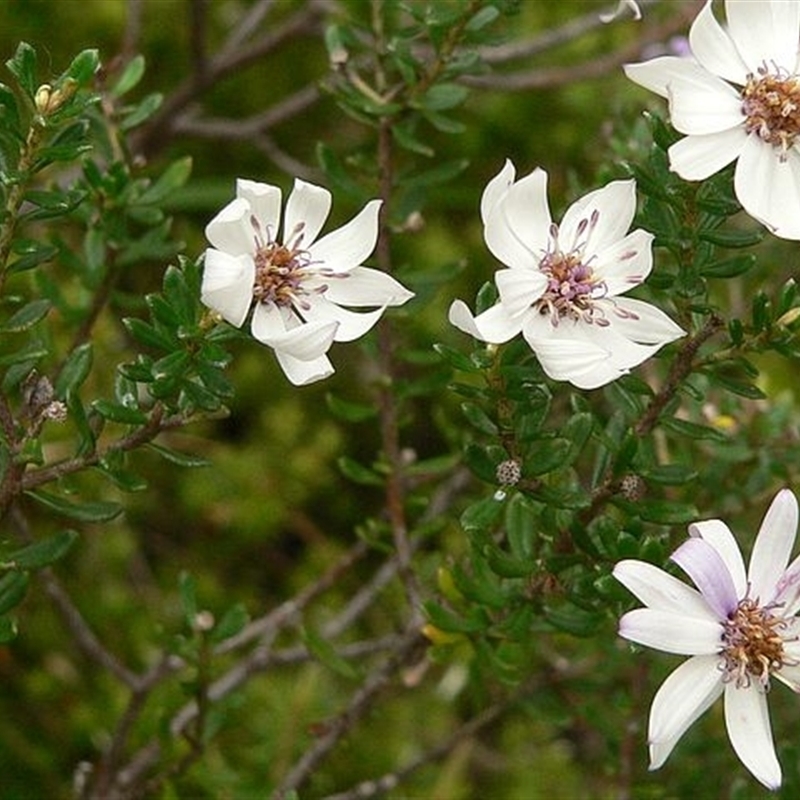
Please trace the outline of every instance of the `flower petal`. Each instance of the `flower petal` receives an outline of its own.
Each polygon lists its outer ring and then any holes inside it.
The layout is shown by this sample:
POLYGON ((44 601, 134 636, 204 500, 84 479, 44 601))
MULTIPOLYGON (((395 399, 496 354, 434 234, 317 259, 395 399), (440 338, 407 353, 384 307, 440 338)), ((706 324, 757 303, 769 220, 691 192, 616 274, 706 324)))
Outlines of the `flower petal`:
POLYGON ((800 4, 783 0, 739 0, 732 2, 728 0, 725 5, 730 35, 736 45, 737 49, 749 72, 755 74, 764 64, 777 66, 785 71, 793 72, 797 59, 798 41, 800 37, 800 4))
POLYGON ((582 241, 588 241, 586 251, 590 255, 601 252, 624 237, 630 227, 636 208, 635 182, 631 180, 619 180, 586 194, 571 205, 566 212, 559 226, 559 238, 562 251, 567 253, 582 241), (590 219, 596 214, 596 223, 592 225, 590 219))
POLYGON ((332 197, 327 189, 296 179, 286 205, 283 230, 281 234, 283 244, 287 246, 296 242, 298 234, 302 235, 301 245, 307 249, 316 239, 330 212, 332 197))
POLYGON ((493 209, 497 202, 514 182, 516 171, 513 163, 507 158, 503 167, 499 173, 489 181, 482 195, 480 207, 481 219, 485 226, 493 209))
POLYGON ((729 84, 710 73, 704 71, 693 76, 688 80, 684 78, 677 79, 669 84, 669 97, 670 119, 673 126, 682 133, 696 135, 704 135, 721 132, 742 124, 745 118, 742 108, 742 100, 739 92, 729 84))
POLYGON ((722 625, 710 617, 705 619, 690 617, 683 613, 676 613, 646 608, 638 608, 624 614, 619 623, 619 635, 633 642, 665 652, 683 655, 709 655, 719 652, 723 630, 722 625))
POLYGON ((297 359, 308 361, 318 358, 328 351, 334 339, 338 325, 335 321, 318 321, 303 323, 291 312, 273 305, 259 304, 255 307, 251 324, 251 331, 254 337, 262 343, 297 359))
POLYGON ((502 305, 512 317, 516 318, 530 310, 532 305, 541 298, 547 287, 548 281, 545 275, 538 270, 524 269, 501 269, 496 272, 495 280, 502 305))
POLYGON ((205 305, 221 314, 223 318, 235 326, 240 327, 244 322, 253 299, 252 292, 255 268, 252 258, 248 255, 233 256, 215 249, 207 249, 205 254, 201 290, 201 300, 205 305))
POLYGON ((498 303, 476 317, 471 312, 465 303, 459 299, 451 304, 448 315, 449 322, 460 330, 482 341, 497 344, 505 343, 521 332, 522 320, 512 318, 505 307, 498 303))
POLYGON ((719 171, 738 158, 748 138, 743 125, 723 131, 704 135, 689 135, 672 145, 668 151, 671 169, 686 180, 703 180, 719 171))
POLYGON ((669 87, 677 81, 688 82, 695 80, 706 80, 711 76, 703 67, 691 59, 672 56, 663 56, 640 63, 624 65, 624 72, 628 78, 647 89, 656 93, 665 98, 669 98, 669 87))
POLYGON ((225 206, 207 225, 205 231, 206 238, 216 249, 234 256, 247 254, 252 255, 255 251, 255 232, 250 221, 252 211, 249 203, 244 198, 236 198, 225 206))
POLYGON ((279 231, 282 194, 279 187, 244 179, 237 179, 236 183, 237 197, 243 198, 249 203, 252 215, 255 217, 269 241, 276 241, 279 231))
POLYGON ((546 251, 551 223, 551 218, 546 195, 547 173, 538 167, 531 173, 510 186, 507 191, 498 198, 488 215, 484 229, 484 237, 488 248, 498 260, 512 268, 527 268, 538 267, 540 255, 546 251))
POLYGON ((612 574, 646 606, 654 609, 703 618, 714 619, 707 604, 698 591, 661 569, 646 562, 628 559, 617 563, 612 574))
POLYGON ((800 152, 793 148, 786 152, 782 160, 780 150, 761 140, 752 134, 746 141, 739 158, 734 175, 734 185, 737 198, 749 214, 770 228, 776 236, 795 240, 800 239, 800 152))
POLYGON ((718 665, 720 659, 715 655, 699 655, 686 660, 670 674, 658 690, 651 706, 648 733, 651 760, 649 769, 654 770, 662 766, 674 747, 685 732, 716 700, 722 693, 724 685, 718 665))
POLYGON ((324 355, 312 360, 301 360, 293 357, 282 351, 276 350, 275 355, 284 373, 291 383, 298 386, 309 384, 328 377, 335 371, 328 357, 324 355))
POLYGON ((690 536, 702 538, 715 548, 725 564, 734 584, 737 597, 741 599, 745 597, 748 588, 744 564, 740 550, 733 535, 727 525, 720 520, 714 519, 690 524, 689 529, 690 536))
POLYGON ((798 522, 798 505, 794 494, 787 489, 782 489, 774 498, 763 520, 753 547, 748 572, 748 579, 750 586, 750 596, 762 605, 768 605, 775 599, 779 589, 784 588, 779 582, 784 576, 796 535, 798 522))
MULTIPOLYGON (((652 355, 660 347, 685 335, 685 331, 676 324, 660 309, 643 301, 626 297, 616 297, 613 302, 613 311, 609 310, 608 314, 613 330, 633 342, 643 345, 652 345, 656 347, 647 354, 652 355)), ((641 363, 640 359, 627 365, 631 367, 641 363)))
POLYGON ((358 266, 371 255, 376 245, 378 234, 378 220, 381 204, 381 200, 373 200, 366 204, 359 214, 343 226, 331 232, 307 247, 312 261, 319 264, 328 270, 338 273, 345 272, 358 266))
POLYGON ((645 280, 652 268, 652 254, 651 245, 654 235, 646 231, 637 229, 597 252, 592 263, 594 276, 604 282, 607 297, 624 293, 645 280))
POLYGON ((345 309, 329 301, 322 295, 315 295, 307 297, 307 302, 298 312, 309 322, 334 322, 338 324, 333 341, 353 341, 368 332, 379 320, 385 309, 381 308, 367 312, 356 312, 345 309))
POLYGON ((357 267, 338 277, 316 276, 308 281, 307 286, 311 291, 323 285, 327 286, 325 297, 329 300, 340 305, 357 307, 392 306, 400 306, 415 296, 391 276, 383 272, 365 267, 357 267))
POLYGON ((773 790, 777 789, 781 783, 781 769, 776 757, 769 720, 766 696, 757 681, 752 681, 748 687, 738 688, 735 681, 729 681, 725 687, 725 700, 724 704, 725 720, 729 738, 736 753, 746 768, 766 787, 773 790))
POLYGON ((739 600, 734 583, 725 563, 711 544, 700 538, 689 538, 669 557, 689 575, 719 620, 725 620, 736 608, 739 600))
POLYGON ((712 0, 708 0, 692 24, 689 35, 689 42, 692 53, 702 66, 714 74, 739 85, 744 85, 750 71, 742 59, 728 33, 717 21, 712 11, 712 0))

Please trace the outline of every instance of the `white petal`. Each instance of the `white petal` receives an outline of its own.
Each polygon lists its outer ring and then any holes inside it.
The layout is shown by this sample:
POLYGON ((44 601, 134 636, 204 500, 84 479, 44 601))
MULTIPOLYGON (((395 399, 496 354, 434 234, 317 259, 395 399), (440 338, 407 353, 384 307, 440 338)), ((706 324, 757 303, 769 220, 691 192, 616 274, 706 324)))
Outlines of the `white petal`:
POLYGON ((330 193, 327 189, 296 179, 291 193, 287 201, 284 219, 284 227, 281 235, 283 244, 288 245, 295 243, 298 232, 302 234, 301 246, 307 248, 315 241, 330 212, 332 198, 330 193))
POLYGON ((506 310, 512 317, 516 318, 528 311, 535 302, 540 299, 547 287, 547 278, 541 271, 529 269, 501 269, 494 275, 501 301, 506 310))
POLYGON ((796 640, 792 641, 788 641, 784 643, 784 654, 786 658, 790 663, 783 666, 776 672, 774 673, 774 677, 778 679, 791 689, 794 693, 800 693, 800 643, 796 640))
POLYGON ((370 330, 377 322, 385 309, 381 308, 368 312, 358 312, 350 311, 330 302, 322 295, 307 297, 307 305, 297 311, 309 322, 334 322, 338 324, 333 341, 352 341, 360 337, 370 330))
POLYGON ((481 219, 485 226, 492 210, 501 196, 505 194, 509 187, 513 184, 515 177, 515 168, 512 162, 507 159, 502 169, 487 185, 482 195, 480 207, 481 219))
POLYGON ((748 687, 738 689, 734 680, 726 684, 724 705, 726 726, 731 743, 738 756, 747 769, 766 787, 773 790, 781 785, 781 770, 775 752, 769 720, 766 698, 757 681, 752 681, 748 687))
POLYGON ((708 80, 713 77, 701 66, 692 59, 669 56, 663 56, 640 63, 624 65, 624 70, 627 77, 636 83, 666 98, 669 97, 669 87, 677 81, 684 83, 699 80, 708 80))
MULTIPOLYGON (((626 297, 616 297, 613 302, 616 312, 612 310, 607 311, 611 324, 611 328, 631 341, 644 345, 655 346, 648 352, 648 357, 656 352, 660 347, 685 335, 685 332, 660 309, 643 301, 626 297)), ((631 367, 636 365, 632 362, 627 365, 631 367)))
POLYGON ((720 78, 705 72, 694 76, 691 80, 677 79, 669 85, 669 97, 670 119, 673 126, 682 133, 696 135, 705 135, 724 131, 742 124, 745 118, 742 109, 742 100, 738 91, 720 78))
POLYGON ((744 564, 739 546, 727 525, 720 520, 713 519, 692 523, 688 528, 690 536, 699 537, 710 543, 717 551, 725 564, 732 578, 738 599, 744 598, 748 589, 744 564))
POLYGON ((303 323, 291 312, 271 305, 256 304, 251 325, 251 332, 256 339, 276 350, 298 359, 308 361, 315 359, 326 353, 333 341, 338 324, 334 321, 319 321, 303 323))
POLYGON ((559 228, 559 239, 562 251, 566 252, 588 238, 587 253, 590 255, 601 252, 623 238, 631 225, 636 207, 635 181, 631 180, 612 181, 602 188, 588 193, 572 204, 565 213, 559 228), (582 234, 578 228, 589 222, 594 212, 597 216, 596 226, 587 228, 582 234))
POLYGON ((648 734, 651 758, 650 770, 657 769, 665 762, 675 745, 688 728, 713 704, 723 691, 722 674, 718 668, 719 658, 715 655, 700 655, 691 658, 684 662, 669 675, 656 693, 651 707, 648 734))
POLYGON ((415 296, 391 276, 383 272, 365 267, 356 267, 340 277, 332 278, 321 276, 308 280, 307 288, 313 289, 324 284, 327 288, 324 295, 330 301, 341 305, 357 307, 382 306, 400 306, 415 296))
POLYGON ((734 183, 737 198, 749 214, 769 227, 777 236, 788 239, 800 239, 800 153, 795 147, 788 151, 784 160, 779 159, 779 150, 750 134, 743 148, 735 170, 734 183))
POLYGON ((643 282, 650 273, 652 266, 652 256, 651 245, 654 235, 644 230, 637 229, 596 253, 592 264, 594 276, 604 282, 607 296, 616 296, 643 282))
POLYGON ((495 203, 485 222, 484 237, 489 250, 503 263, 512 268, 526 268, 537 267, 541 256, 547 249, 551 220, 546 194, 547 173, 538 167, 531 173, 513 184, 495 203))
POLYGON ((704 618, 714 619, 707 604, 699 592, 668 573, 649 563, 636 560, 623 560, 615 566, 612 574, 642 602, 647 606, 654 609, 704 618))
POLYGON ((343 226, 329 233, 308 247, 312 262, 336 273, 345 272, 358 266, 371 255, 376 245, 378 234, 378 218, 381 205, 380 199, 368 202, 359 214, 343 226))
POLYGON ((800 556, 798 556, 787 568, 783 575, 779 579, 776 589, 776 593, 775 602, 781 606, 784 617, 790 617, 795 615, 800 609, 800 556))
POLYGON ((708 1, 697 16, 690 30, 689 42, 692 53, 702 66, 714 74, 740 85, 745 85, 747 75, 750 71, 745 64, 727 32, 716 19, 712 11, 712 0, 708 1))
POLYGON ((671 170, 686 180, 703 180, 719 171, 738 158, 748 138, 743 125, 712 134, 687 136, 671 146, 668 152, 671 170))
POLYGON ((252 293, 255 270, 252 258, 248 255, 235 256, 213 249, 208 249, 205 254, 201 290, 201 301, 207 306, 218 312, 229 322, 237 327, 241 326, 246 317, 253 299, 252 293))
POLYGON ((798 505, 795 496, 787 489, 782 489, 774 498, 763 520, 753 547, 748 572, 748 578, 750 585, 750 597, 760 601, 760 605, 767 605, 775 599, 777 584, 785 572, 794 543, 797 531, 798 519, 798 505))
POLYGON ((275 351, 276 358, 288 379, 295 385, 306 385, 328 377, 333 374, 334 369, 329 359, 324 355, 312 360, 303 360, 297 359, 281 351, 275 351))
POLYGON ((236 179, 237 197, 242 198, 248 202, 252 213, 260 224, 264 233, 270 241, 275 241, 278 235, 279 229, 282 194, 280 188, 271 185, 243 179, 236 179))
POLYGON ((722 625, 711 618, 703 619, 682 614, 645 608, 629 611, 621 617, 619 624, 619 635, 628 640, 665 652, 683 655, 710 655, 720 651, 723 629, 722 625))
POLYGON ((699 537, 692 537, 685 542, 669 557, 689 575, 719 620, 727 620, 738 605, 738 598, 732 578, 716 549, 709 543, 699 537))
POLYGON ((521 332, 522 320, 512 318, 504 307, 498 303, 476 317, 471 312, 465 303, 459 299, 451 304, 448 315, 449 322, 460 330, 482 341, 497 344, 505 343, 521 332))
POLYGON ((749 72, 754 73, 765 64, 774 65, 792 72, 797 58, 798 40, 800 32, 800 5, 796 2, 787 2, 783 0, 737 0, 733 2, 726 2, 726 13, 730 34, 749 72))
POLYGON ((241 198, 236 198, 223 208, 207 225, 205 231, 206 238, 217 249, 234 256, 246 254, 252 255, 255 251, 255 232, 250 221, 253 212, 248 202, 241 198))

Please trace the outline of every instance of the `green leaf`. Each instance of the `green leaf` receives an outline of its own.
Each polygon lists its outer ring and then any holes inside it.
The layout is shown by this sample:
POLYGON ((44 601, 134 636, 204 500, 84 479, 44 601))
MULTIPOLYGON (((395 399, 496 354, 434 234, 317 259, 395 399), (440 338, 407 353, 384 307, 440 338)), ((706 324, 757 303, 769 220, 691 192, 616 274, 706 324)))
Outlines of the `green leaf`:
POLYGON ((190 176, 192 168, 192 159, 189 155, 170 164, 157 181, 150 186, 136 201, 140 204, 159 204, 172 193, 186 183, 190 176))
POLYGON ((651 522, 668 525, 678 525, 692 522, 698 519, 699 513, 696 507, 691 504, 668 501, 641 501, 636 504, 636 511, 642 519, 651 522))
POLYGON ((0 577, 0 614, 4 614, 17 606, 21 602, 25 595, 29 581, 27 573, 15 570, 0 577))
POLYGON ((39 569, 54 563, 63 557, 71 548, 78 537, 78 533, 72 530, 65 530, 19 550, 13 552, 4 558, 0 567, 11 567, 26 570, 39 569))
POLYGON ((151 117, 158 109, 161 105, 163 101, 163 95, 156 93, 152 93, 146 97, 123 117, 120 127, 122 131, 127 132, 141 124, 151 117))
POLYGON ((188 628, 193 629, 198 612, 198 608, 196 592, 196 580, 192 574, 186 571, 181 571, 178 581, 179 594, 184 615, 184 619, 188 628))
POLYGON ((212 462, 205 458, 185 453, 160 445, 150 442, 147 447, 157 453, 162 457, 174 464, 188 468, 196 468, 209 466, 212 462))
POLYGON ((86 49, 79 53, 73 60, 63 75, 59 78, 58 83, 60 85, 66 80, 74 80, 80 86, 85 86, 89 85, 100 66, 100 62, 98 50, 94 49, 86 49))
POLYGON ((679 434, 690 439, 706 439, 718 442, 725 442, 729 439, 725 434, 714 428, 673 417, 667 417, 660 420, 661 425, 671 431, 679 434))
POLYGON ((442 358, 447 363, 456 370, 469 373, 476 373, 480 371, 474 365, 470 358, 454 348, 442 343, 434 343, 433 348, 442 358))
POLYGON ((122 321, 127 330, 136 341, 143 345, 160 350, 172 351, 180 345, 176 337, 170 335, 142 320, 137 318, 124 318, 122 321))
POLYGON ((122 512, 122 508, 118 503, 105 501, 74 503, 56 495, 39 490, 31 490, 24 493, 49 509, 63 516, 82 522, 92 523, 109 521, 115 518, 122 512))
POLYGON ((485 530, 491 527, 499 518, 503 510, 503 502, 496 500, 492 497, 483 499, 467 507, 460 517, 460 523, 465 532, 469 532, 475 530, 485 530))
POLYGON ((471 633, 483 631, 488 627, 488 623, 480 609, 472 609, 468 618, 457 616, 434 601, 427 601, 423 603, 425 614, 433 625, 443 631, 451 633, 471 633))
POLYGON ((493 22, 499 17, 500 12, 496 5, 488 5, 481 8, 466 24, 465 29, 471 32, 476 32, 480 30, 493 22))
POLYGON ((348 679, 357 679, 358 671, 345 659, 338 654, 332 644, 319 635, 308 625, 303 625, 302 630, 302 638, 312 656, 322 664, 341 676, 348 679))
POLYGON ((498 429, 496 424, 478 404, 467 401, 461 404, 461 410, 468 422, 475 428, 483 433, 493 436, 497 435, 498 429))
POLYGON ((644 480, 665 485, 673 485, 678 486, 687 484, 696 479, 698 474, 696 470, 686 465, 676 463, 672 464, 667 464, 657 465, 639 470, 639 474, 644 480))
POLYGON ((701 231, 698 235, 700 240, 716 245, 732 249, 751 247, 759 243, 764 239, 766 232, 763 228, 751 231, 733 230, 709 230, 701 231))
POLYGON ((572 455, 572 445, 569 440, 562 438, 549 438, 531 442, 530 456, 526 456, 522 472, 527 476, 536 476, 543 475, 561 468, 567 464, 572 455))
POLYGON ((215 626, 211 632, 210 639, 212 643, 219 643, 240 633, 249 621, 249 616, 243 604, 237 603, 226 611, 219 622, 215 626))
POLYGON ((326 402, 329 409, 335 416, 348 422, 361 422, 369 419, 373 419, 377 414, 378 410, 376 406, 346 401, 336 397, 331 391, 326 394, 326 402))
POLYGON ((0 331, 4 333, 18 332, 28 330, 45 317, 51 307, 50 301, 46 299, 41 299, 30 302, 14 313, 8 321, 0 326, 0 331))
POLYGON ((119 423, 134 425, 141 425, 146 423, 148 419, 147 413, 137 408, 130 407, 123 404, 100 399, 92 401, 91 407, 104 418, 119 423))
POLYGON ((556 606, 545 608, 544 616, 547 621, 557 629, 579 637, 584 637, 595 635, 602 625, 605 615, 598 612, 588 611, 568 602, 556 606))
POLYGON ((413 130, 411 125, 401 123, 393 126, 391 130, 396 142, 404 149, 414 153, 428 157, 433 157, 435 152, 432 148, 417 137, 413 130))
POLYGON ((366 193, 362 186, 353 179, 333 149, 321 142, 317 146, 316 155, 319 163, 334 188, 339 190, 360 201, 365 201, 366 193))
POLYGON ((22 138, 22 134, 16 96, 12 90, 4 84, 0 83, 0 124, 0 131, 13 132, 15 138, 22 138))
POLYGON ((337 464, 340 470, 347 478, 360 485, 367 485, 378 486, 383 485, 384 479, 374 471, 347 456, 342 456, 337 460, 337 464))
POLYGON ((462 104, 469 94, 469 89, 461 84, 449 83, 439 83, 433 85, 418 101, 419 107, 432 111, 441 111, 450 109, 462 104))
POLYGON ((87 342, 74 349, 67 358, 56 380, 55 387, 55 393, 58 398, 63 399, 69 394, 73 394, 87 378, 91 368, 93 355, 91 342, 87 342))
POLYGON ((33 268, 43 263, 51 261, 59 252, 56 246, 29 239, 18 239, 14 242, 13 251, 17 257, 9 264, 9 272, 22 272, 33 268))
POLYGON ((17 624, 13 619, 7 616, 2 616, 0 619, 0 644, 6 644, 12 641, 17 635, 17 624))
POLYGON ((20 42, 14 55, 10 60, 6 61, 6 65, 11 73, 15 76, 20 85, 32 101, 38 88, 36 72, 37 72, 37 58, 35 50, 28 44, 24 42, 20 42))
POLYGON ((118 98, 122 96, 132 89, 139 83, 145 72, 145 58, 141 55, 135 55, 125 66, 122 73, 110 90, 111 95, 118 98))
POLYGON ((464 460, 466 464, 473 473, 482 480, 493 485, 497 483, 497 467, 502 457, 498 458, 487 447, 471 442, 466 445, 464 452, 464 460))
POLYGON ((729 278, 736 277, 750 270, 756 263, 756 256, 751 254, 745 254, 711 263, 704 266, 699 269, 699 273, 705 277, 712 278, 729 278))

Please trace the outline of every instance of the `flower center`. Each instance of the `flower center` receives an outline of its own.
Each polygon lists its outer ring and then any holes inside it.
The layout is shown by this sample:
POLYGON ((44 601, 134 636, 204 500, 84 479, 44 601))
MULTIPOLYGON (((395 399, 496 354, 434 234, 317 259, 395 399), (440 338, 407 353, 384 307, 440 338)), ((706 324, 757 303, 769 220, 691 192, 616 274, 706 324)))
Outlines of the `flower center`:
POLYGON ((602 311, 594 305, 594 300, 606 295, 606 287, 603 281, 596 279, 592 267, 583 259, 587 243, 599 217, 599 212, 594 210, 590 218, 581 220, 577 229, 575 242, 568 251, 563 250, 559 242, 559 229, 554 223, 550 230, 551 243, 538 266, 548 279, 547 288, 535 305, 543 315, 550 314, 552 325, 557 326, 564 317, 604 326, 609 324, 602 311))
POLYGON ((304 281, 309 277, 308 268, 312 263, 307 251, 302 249, 303 223, 298 224, 292 233, 288 245, 274 241, 264 233, 256 217, 251 217, 251 224, 255 231, 255 275, 252 295, 257 302, 285 307, 291 306, 293 302, 305 308, 308 304, 301 297, 313 293, 322 293, 328 288, 324 285, 311 291, 303 287, 304 281))
POLYGON ((734 680, 738 689, 748 687, 753 679, 757 679, 763 688, 768 688, 770 675, 789 662, 784 651, 784 637, 781 632, 787 628, 787 622, 782 618, 774 615, 766 608, 762 608, 753 600, 744 598, 724 625, 723 642, 723 662, 722 667, 726 681, 734 680))
POLYGON ((749 75, 742 93, 742 111, 746 118, 745 128, 748 133, 754 133, 762 140, 781 149, 784 159, 786 151, 792 147, 800 132, 800 76, 771 73, 765 67, 759 69, 757 75, 749 75))

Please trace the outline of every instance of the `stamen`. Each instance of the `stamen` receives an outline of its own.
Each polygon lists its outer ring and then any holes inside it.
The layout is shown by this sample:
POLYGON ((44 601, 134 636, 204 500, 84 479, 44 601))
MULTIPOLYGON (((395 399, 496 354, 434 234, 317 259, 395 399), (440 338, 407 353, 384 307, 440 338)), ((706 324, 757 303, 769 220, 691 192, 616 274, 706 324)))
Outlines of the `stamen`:
POLYGON ((742 112, 746 117, 745 130, 756 135, 765 142, 779 148, 781 160, 785 160, 787 151, 793 146, 800 133, 800 76, 790 74, 774 65, 771 71, 766 64, 757 70, 757 74, 748 76, 746 85, 742 91, 742 112))

